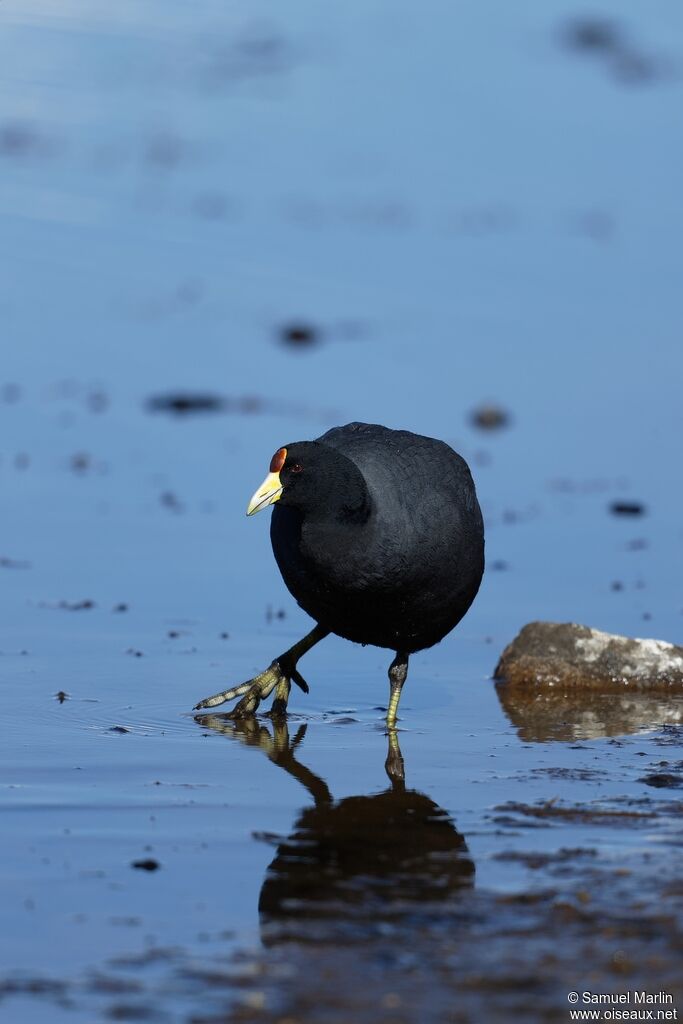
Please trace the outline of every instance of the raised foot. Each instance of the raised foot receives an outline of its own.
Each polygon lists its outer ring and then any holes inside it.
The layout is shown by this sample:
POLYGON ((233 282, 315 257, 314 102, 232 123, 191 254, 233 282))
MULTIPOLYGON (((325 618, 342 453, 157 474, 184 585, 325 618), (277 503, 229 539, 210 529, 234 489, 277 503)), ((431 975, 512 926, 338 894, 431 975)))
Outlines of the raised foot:
POLYGON ((307 692, 308 688, 296 669, 283 667, 279 661, 275 659, 266 670, 248 681, 204 699, 195 706, 194 710, 213 708, 237 697, 243 697, 227 716, 237 719, 254 716, 262 700, 266 698, 275 690, 275 698, 269 716, 280 717, 286 714, 287 705, 292 679, 307 692))

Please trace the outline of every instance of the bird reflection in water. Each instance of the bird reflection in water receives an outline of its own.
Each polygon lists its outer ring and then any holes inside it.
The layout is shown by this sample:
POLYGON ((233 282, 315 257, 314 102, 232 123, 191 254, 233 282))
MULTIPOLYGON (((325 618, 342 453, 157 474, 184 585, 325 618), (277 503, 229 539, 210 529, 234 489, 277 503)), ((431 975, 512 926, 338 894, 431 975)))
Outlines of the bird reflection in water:
POLYGON ((389 733, 390 750, 386 765, 390 786, 376 795, 356 795, 336 801, 325 782, 297 759, 308 725, 302 724, 291 741, 285 718, 274 719, 271 730, 255 718, 236 720, 216 714, 196 717, 197 723, 262 750, 270 760, 304 785, 314 802, 301 812, 290 835, 276 840, 276 854, 269 867, 260 893, 259 906, 263 940, 266 945, 287 941, 330 943, 346 937, 373 936, 392 926, 423 924, 449 916, 463 890, 473 888, 475 868, 464 841, 446 811, 425 795, 406 787, 402 771, 402 758, 395 731, 389 733))

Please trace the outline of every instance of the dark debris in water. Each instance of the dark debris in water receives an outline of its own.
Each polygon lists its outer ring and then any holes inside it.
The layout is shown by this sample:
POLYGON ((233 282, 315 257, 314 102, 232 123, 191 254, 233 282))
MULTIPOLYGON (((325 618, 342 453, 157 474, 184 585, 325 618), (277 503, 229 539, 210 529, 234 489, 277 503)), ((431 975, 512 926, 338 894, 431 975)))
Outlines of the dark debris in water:
POLYGON ((42 608, 64 610, 77 612, 82 611, 96 609, 96 602, 91 599, 85 599, 73 601, 63 599, 55 603, 45 602, 41 602, 39 606, 42 608))
POLYGON ((276 25, 252 24, 239 34, 225 38, 214 38, 204 50, 203 66, 199 69, 200 82, 206 89, 214 90, 253 80, 276 77, 288 73, 298 58, 297 50, 276 25))
POLYGON ((86 394, 86 406, 91 413, 98 415, 104 413, 108 408, 110 403, 110 399, 106 392, 100 389, 93 389, 86 394))
POLYGON ((0 400, 6 404, 15 404, 22 398, 22 390, 20 386, 12 382, 8 382, 0 385, 0 400))
POLYGON ((597 850, 593 848, 562 848, 558 850, 549 852, 541 851, 504 851, 495 855, 494 859, 500 861, 521 863, 532 870, 553 867, 582 859, 597 857, 597 850))
POLYGON ((624 43, 622 28, 614 21, 598 17, 586 17, 573 20, 564 28, 563 38, 566 46, 577 51, 586 53, 612 53, 620 49, 624 43))
POLYGON ((147 401, 147 409, 152 412, 165 412, 180 416, 201 413, 212 413, 226 411, 226 397, 207 392, 168 392, 170 393, 151 396, 147 401))
POLYGON ((667 77, 670 72, 669 62, 661 56, 647 51, 631 39, 623 26, 615 20, 599 17, 586 16, 573 19, 564 25, 560 38, 564 47, 578 56, 601 60, 615 78, 625 84, 635 85, 648 83, 667 77))
POLYGON ((182 957, 183 951, 179 946, 163 946, 155 945, 141 951, 115 956, 109 962, 112 967, 137 968, 143 968, 163 963, 170 963, 182 957))
POLYGON ((73 611, 91 610, 97 606, 94 601, 90 599, 85 599, 75 602, 59 601, 59 607, 66 610, 73 611))
POLYGON ((491 403, 484 403, 473 410, 470 415, 470 423, 478 429, 493 432, 509 426, 511 422, 511 417, 508 411, 499 405, 491 403))
POLYGON ((641 777, 638 781, 654 788, 678 788, 683 787, 683 775, 677 775, 665 772, 653 773, 641 777))
POLYGON ((3 556, 0 559, 0 568, 11 569, 27 569, 31 568, 31 563, 25 560, 19 560, 3 556))
POLYGON ((312 416, 327 422, 336 418, 339 412, 333 410, 314 409, 303 404, 270 399, 254 394, 248 394, 233 396, 209 392, 196 392, 180 390, 152 395, 145 401, 145 408, 152 413, 166 413, 179 419, 188 418, 193 415, 213 414, 250 415, 282 415, 304 417, 312 416))
POLYGON ((96 971, 88 978, 87 985, 90 992, 105 995, 118 995, 134 993, 138 993, 142 991, 144 987, 142 983, 138 980, 129 979, 116 976, 112 974, 96 971))
POLYGON ((286 617, 286 612, 284 608, 273 609, 272 605, 268 605, 266 609, 266 622, 269 624, 275 621, 283 621, 286 617))
POLYGON ((176 392, 152 397, 147 402, 147 409, 152 412, 164 412, 183 417, 193 414, 220 413, 229 413, 247 415, 274 411, 277 406, 267 400, 255 395, 247 395, 232 397, 206 393, 176 392))
POLYGON ((680 814, 683 809, 683 804, 677 803, 664 805, 641 800, 613 801, 611 806, 591 804, 569 804, 556 800, 551 800, 532 804, 514 801, 510 801, 496 808, 509 821, 510 817, 517 815, 538 820, 552 822, 574 822, 580 824, 618 825, 632 826, 638 824, 648 824, 654 819, 666 814, 680 814))
POLYGON ((683 747, 683 726, 676 724, 665 724, 659 735, 655 737, 654 742, 660 746, 670 746, 683 747))
POLYGON ((625 546, 625 550, 630 551, 638 551, 645 550, 649 546, 646 538, 639 537, 631 539, 625 546))
POLYGON ((131 862, 131 867, 148 872, 153 872, 158 870, 161 867, 160 862, 153 858, 145 858, 131 862))
POLYGON ((84 451, 80 451, 74 453, 69 460, 70 469, 77 475, 84 475, 93 467, 93 460, 91 455, 84 451))
POLYGON ((302 350, 314 347, 321 341, 322 337, 320 330, 313 325, 302 321, 296 321, 291 323, 283 325, 278 331, 278 335, 282 343, 293 349, 302 350))
POLYGON ((184 512, 184 506, 182 502, 174 492, 169 490, 166 490, 160 494, 159 499, 161 506, 177 514, 184 512))
POLYGON ((164 1014, 159 1014, 155 1007, 151 1006, 147 1003, 115 1003, 108 1007, 105 1012, 106 1019, 114 1021, 147 1021, 162 1020, 166 1019, 164 1014))
POLYGON ((145 159, 148 164, 156 168, 167 171, 175 169, 186 156, 187 148, 184 142, 175 133, 167 132, 162 132, 154 135, 148 140, 145 151, 145 159))
POLYGON ((0 158, 23 159, 42 157, 50 155, 54 147, 36 126, 30 122, 21 120, 8 120, 0 125, 0 158))
POLYGON ((635 517, 644 515, 646 510, 643 502, 620 500, 612 502, 609 506, 609 510, 614 516, 635 517))
POLYGON ((29 977, 14 977, 0 979, 0 999, 5 996, 26 995, 54 997, 62 997, 69 987, 68 982, 59 979, 36 976, 29 977))

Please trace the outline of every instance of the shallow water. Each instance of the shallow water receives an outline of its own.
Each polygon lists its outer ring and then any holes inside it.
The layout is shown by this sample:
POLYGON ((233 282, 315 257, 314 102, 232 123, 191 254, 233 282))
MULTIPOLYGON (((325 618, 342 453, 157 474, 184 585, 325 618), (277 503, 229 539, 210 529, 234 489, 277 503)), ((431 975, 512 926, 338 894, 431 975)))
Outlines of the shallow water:
POLYGON ((570 705, 525 701, 496 688, 490 678, 502 647, 531 619, 575 620, 618 632, 682 642, 679 261, 683 19, 672 1, 645 16, 636 3, 602 5, 624 35, 590 53, 566 44, 566 25, 586 12, 571 3, 530 4, 522 11, 436 4, 429 19, 409 4, 362 3, 334 11, 303 2, 285 16, 272 5, 94 5, 4 0, 0 41, 0 212, 2 216, 0 451, 3 523, 0 551, 3 842, 0 852, 0 1006, 14 1024, 83 1019, 223 1020, 230 1014, 336 1020, 565 1019, 569 988, 665 988, 677 979, 681 792, 640 781, 651 774, 681 775, 681 698, 604 697, 570 705), (283 587, 269 549, 267 514, 247 521, 243 509, 276 447, 358 418, 444 437, 471 461, 487 523, 488 572, 475 606, 451 638, 412 659, 399 731, 408 794, 392 791, 384 770, 387 653, 327 639, 301 663, 312 692, 292 694, 289 732, 241 732, 218 715, 197 722, 190 710, 199 698, 253 674, 310 627, 283 587), (149 399, 179 389, 224 396, 220 410, 181 415, 149 409, 149 399), (510 426, 486 432, 473 425, 470 412, 490 400, 510 412, 510 426), (294 348, 281 333, 292 324, 312 325, 315 340, 294 348), (611 515, 616 500, 644 502, 644 516, 611 515), (405 818, 421 821, 417 854, 405 818), (158 861, 158 870, 133 869, 133 861, 158 861), (283 906, 277 885, 299 893, 283 906), (395 853, 373 843, 386 832, 395 853))

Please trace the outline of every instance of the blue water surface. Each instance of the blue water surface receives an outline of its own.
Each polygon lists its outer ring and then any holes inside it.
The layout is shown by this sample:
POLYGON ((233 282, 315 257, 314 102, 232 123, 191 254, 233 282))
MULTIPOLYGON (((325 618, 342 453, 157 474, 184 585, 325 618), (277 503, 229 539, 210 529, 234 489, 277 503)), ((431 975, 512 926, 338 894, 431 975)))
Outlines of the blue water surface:
MULTIPOLYGON (((3 0, 0 38, 0 492, 0 685, 3 699, 1 905, 2 970, 77 977, 116 956, 157 946, 258 943, 257 895, 272 853, 252 832, 287 832, 306 795, 264 758, 197 726, 190 713, 196 700, 256 672, 311 626, 284 589, 270 551, 267 514, 247 521, 244 507, 278 447, 356 418, 417 431, 451 442, 472 465, 487 524, 488 573, 476 604, 452 637, 414 659, 402 705, 408 780, 453 814, 477 862, 477 885, 520 886, 519 871, 490 858, 496 842, 479 833, 489 808, 514 796, 518 771, 603 757, 596 738, 579 754, 565 744, 521 743, 489 680, 501 650, 530 619, 573 620, 616 632, 682 642, 681 309, 683 18, 679 4, 604 0, 595 16, 572 0, 506 5, 366 1, 348 4, 200 3, 3 0), (207 392, 228 400, 222 412, 181 416, 149 411, 149 398, 172 391, 207 392), (575 26, 596 17, 617 27, 608 46, 577 46, 575 26), (509 417, 500 430, 478 430, 471 413, 491 402, 509 417), (617 499, 641 502, 645 516, 616 518, 608 508, 617 499), (301 323, 315 333, 311 345, 286 344, 286 328, 301 323), (163 864, 153 875, 131 869, 131 861, 152 855, 163 864)), ((337 798, 384 787, 386 653, 328 639, 302 665, 312 693, 292 695, 292 708, 309 723, 304 753, 337 798)), ((13 1021, 45 1021, 40 1004, 12 999, 13 1021)), ((524 799, 555 797, 558 786, 540 773, 524 799)), ((679 709, 658 707, 642 728, 679 720, 679 709)), ((637 771, 622 766, 606 792, 621 792, 637 771)), ((562 794, 581 800, 585 786, 566 784, 562 794)))

